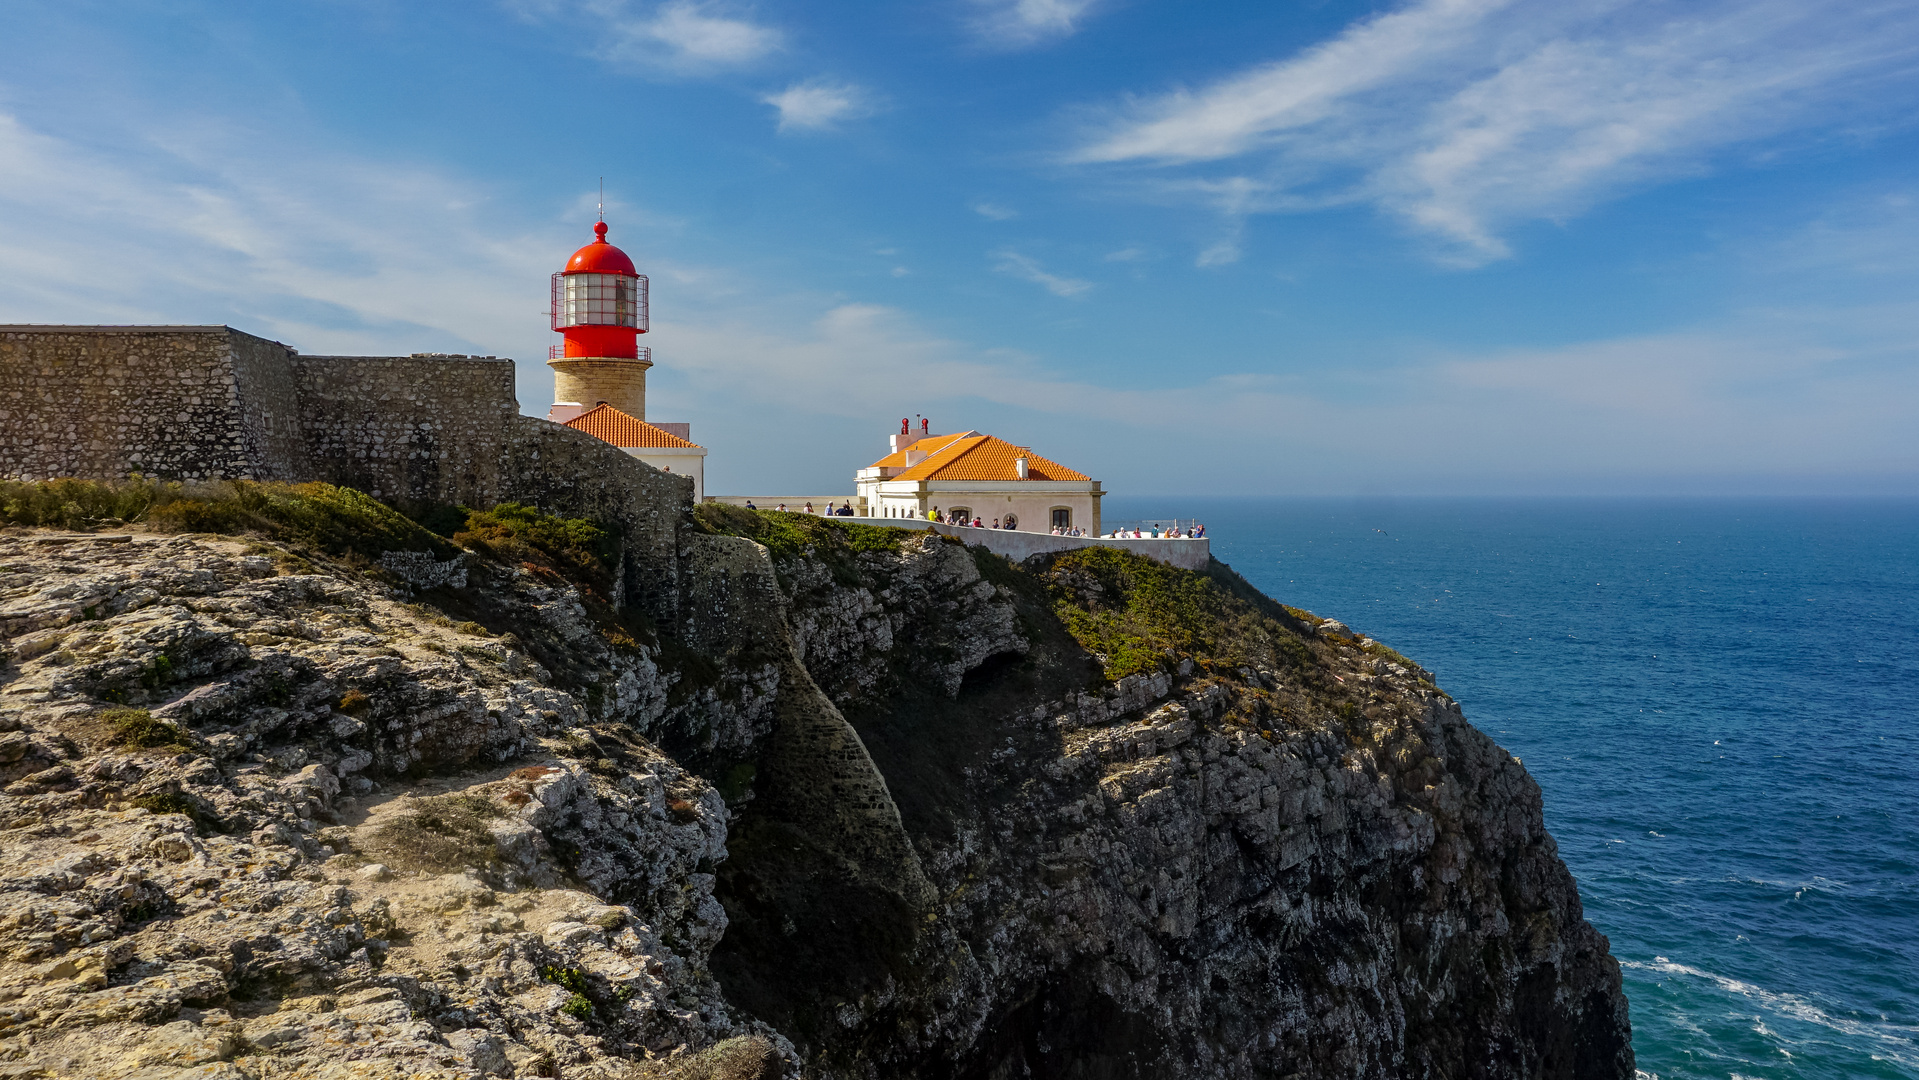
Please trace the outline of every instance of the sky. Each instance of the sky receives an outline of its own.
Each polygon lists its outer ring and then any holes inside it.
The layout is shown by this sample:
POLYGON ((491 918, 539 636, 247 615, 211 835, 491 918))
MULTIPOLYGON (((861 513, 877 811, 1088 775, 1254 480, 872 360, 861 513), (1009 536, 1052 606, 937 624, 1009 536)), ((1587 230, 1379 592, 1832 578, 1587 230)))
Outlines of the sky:
POLYGON ((590 234, 603 177, 610 234, 652 279, 648 419, 692 422, 712 493, 844 493, 905 416, 928 416, 935 431, 984 430, 1095 476, 1109 492, 1151 495, 1919 495, 1919 4, 1870 0, 1408 0, 1392 3, 1123 0, 900 0, 884 3, 611 0, 0 2, 0 322, 226 324, 315 353, 452 352, 515 357, 521 410, 543 416, 552 398, 546 280, 590 234))

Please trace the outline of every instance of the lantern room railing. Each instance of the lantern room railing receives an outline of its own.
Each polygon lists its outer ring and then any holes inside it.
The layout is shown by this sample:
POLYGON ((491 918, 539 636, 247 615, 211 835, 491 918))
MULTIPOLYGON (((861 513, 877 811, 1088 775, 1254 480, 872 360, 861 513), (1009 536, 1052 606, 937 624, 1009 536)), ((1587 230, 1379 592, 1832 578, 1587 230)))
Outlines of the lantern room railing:
MULTIPOLYGON (((557 360, 566 359, 564 344, 549 347, 548 360, 557 360)), ((651 363, 649 347, 637 347, 634 362, 651 363)))
POLYGON ((572 274, 558 273, 551 277, 551 328, 556 331, 576 326, 616 326, 633 328, 642 333, 648 331, 648 279, 645 275, 602 274, 592 273, 572 274))

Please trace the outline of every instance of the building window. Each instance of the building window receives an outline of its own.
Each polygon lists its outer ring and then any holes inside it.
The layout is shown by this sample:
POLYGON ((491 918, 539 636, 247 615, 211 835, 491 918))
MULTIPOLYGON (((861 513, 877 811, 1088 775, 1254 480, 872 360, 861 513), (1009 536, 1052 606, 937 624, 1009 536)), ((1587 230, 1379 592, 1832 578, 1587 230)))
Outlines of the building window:
POLYGON ((1056 507, 1051 509, 1051 526, 1058 528, 1071 528, 1071 509, 1066 507, 1056 507))

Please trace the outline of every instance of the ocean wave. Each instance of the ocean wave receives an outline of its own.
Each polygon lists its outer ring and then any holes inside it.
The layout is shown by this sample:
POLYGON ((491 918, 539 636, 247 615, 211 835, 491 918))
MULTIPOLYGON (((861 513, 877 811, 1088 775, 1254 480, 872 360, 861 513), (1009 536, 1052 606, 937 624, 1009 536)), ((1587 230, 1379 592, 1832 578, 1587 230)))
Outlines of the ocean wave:
MULTIPOLYGON (((1866 1040, 1872 1043, 1875 1057, 1906 1067, 1919 1067, 1919 1026, 1882 1022, 1874 1023, 1831 1014, 1803 996, 1784 991, 1771 991, 1744 981, 1715 974, 1656 955, 1652 961, 1621 961, 1621 967, 1672 976, 1681 976, 1707 982, 1723 992, 1741 997, 1773 1015, 1826 1029, 1854 1040, 1866 1040)), ((1762 1018, 1755 1017, 1757 1033, 1782 1041, 1790 1041, 1788 1037, 1767 1029, 1762 1018)))

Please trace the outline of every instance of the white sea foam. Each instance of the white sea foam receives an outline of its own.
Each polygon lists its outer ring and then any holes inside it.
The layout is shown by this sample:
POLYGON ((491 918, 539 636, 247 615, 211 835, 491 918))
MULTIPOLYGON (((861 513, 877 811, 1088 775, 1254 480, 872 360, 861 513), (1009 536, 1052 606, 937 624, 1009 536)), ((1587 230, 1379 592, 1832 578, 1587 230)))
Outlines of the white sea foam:
MULTIPOLYGON (((1773 992, 1740 980, 1718 975, 1656 955, 1652 962, 1621 961, 1623 967, 1706 981, 1725 993, 1738 995, 1775 1016, 1813 1025, 1856 1039, 1870 1040, 1875 1046, 1874 1057, 1909 1067, 1919 1067, 1919 1025, 1866 1022, 1830 1014, 1803 996, 1785 992, 1773 992)), ((1762 1018, 1757 1018, 1756 1032, 1783 1041, 1789 1041, 1786 1037, 1768 1029, 1762 1018)))

